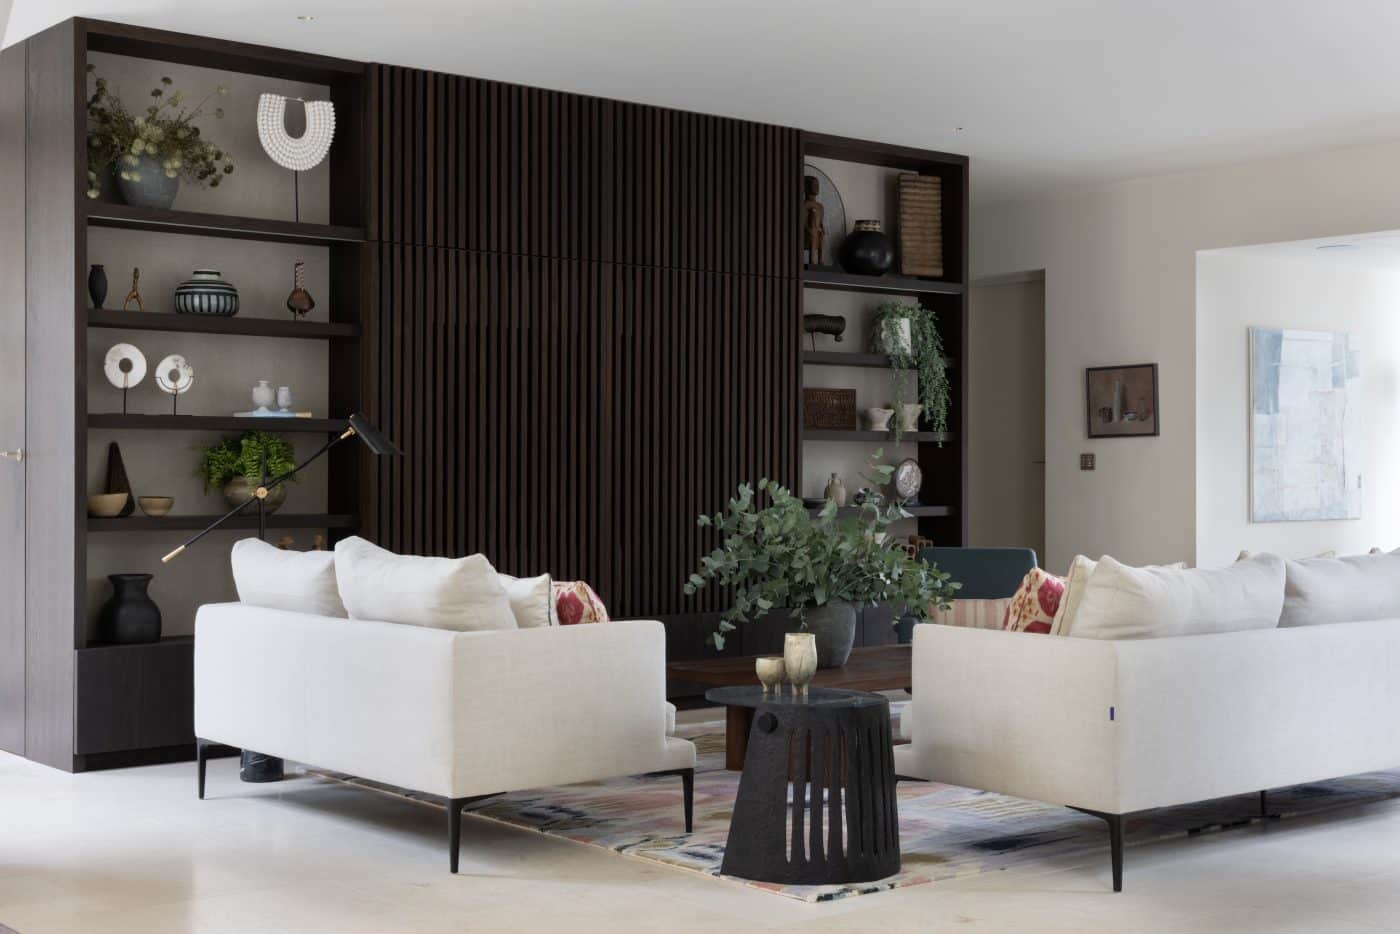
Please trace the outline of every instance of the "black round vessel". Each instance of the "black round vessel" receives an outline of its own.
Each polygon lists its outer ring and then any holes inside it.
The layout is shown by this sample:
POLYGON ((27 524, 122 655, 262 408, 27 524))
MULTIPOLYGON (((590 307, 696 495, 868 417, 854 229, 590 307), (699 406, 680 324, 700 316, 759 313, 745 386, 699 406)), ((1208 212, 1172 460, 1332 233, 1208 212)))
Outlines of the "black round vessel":
POLYGON ((841 255, 841 266, 849 273, 861 275, 883 275, 893 267, 895 255, 892 240, 882 231, 880 220, 856 220, 852 233, 844 240, 841 255))
POLYGON ((146 591, 153 575, 146 573, 122 573, 107 576, 115 592, 103 606, 99 615, 99 633, 101 641, 118 644, 135 644, 155 642, 160 639, 162 622, 160 610, 146 591))

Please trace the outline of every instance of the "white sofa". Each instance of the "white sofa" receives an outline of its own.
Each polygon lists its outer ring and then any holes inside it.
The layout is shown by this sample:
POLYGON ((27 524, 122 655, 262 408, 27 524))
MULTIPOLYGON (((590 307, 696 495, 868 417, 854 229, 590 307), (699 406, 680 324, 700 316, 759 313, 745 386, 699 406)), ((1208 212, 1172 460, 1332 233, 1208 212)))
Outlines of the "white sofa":
POLYGON ((503 792, 645 773, 681 776, 686 830, 691 830, 695 749, 691 742, 668 735, 675 711, 665 702, 663 626, 655 621, 621 621, 594 625, 472 632, 315 616, 238 604, 201 606, 195 624, 195 730, 198 741, 198 793, 203 799, 207 753, 216 744, 251 750, 448 798, 450 868, 457 872, 461 809, 467 802, 503 792))
MULTIPOLYGON (((893 752, 899 776, 965 786, 1073 807, 1105 818, 1110 828, 1114 890, 1122 886, 1122 817, 1137 811, 1257 791, 1264 814, 1264 790, 1400 765, 1400 618, 1341 622, 1178 637, 1106 640, 922 625, 914 628, 910 743, 893 752)), ((1290 589, 1296 572, 1290 561, 1290 589)))

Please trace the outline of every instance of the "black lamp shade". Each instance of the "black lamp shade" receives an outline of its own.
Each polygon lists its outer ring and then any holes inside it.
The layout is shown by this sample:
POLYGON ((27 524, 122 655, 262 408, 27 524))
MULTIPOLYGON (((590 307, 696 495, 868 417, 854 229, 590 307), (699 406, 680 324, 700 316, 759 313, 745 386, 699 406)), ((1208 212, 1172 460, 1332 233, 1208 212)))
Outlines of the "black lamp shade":
POLYGON ((349 416, 349 422, 356 435, 374 454, 382 456, 403 456, 403 451, 369 422, 367 418, 361 413, 356 413, 349 416))

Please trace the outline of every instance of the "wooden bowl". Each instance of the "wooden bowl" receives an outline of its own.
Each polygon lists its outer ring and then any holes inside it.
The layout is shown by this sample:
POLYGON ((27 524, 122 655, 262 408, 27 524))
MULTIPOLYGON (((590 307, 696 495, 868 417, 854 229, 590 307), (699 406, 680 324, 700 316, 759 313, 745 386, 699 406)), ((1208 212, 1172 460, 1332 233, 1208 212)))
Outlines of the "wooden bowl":
POLYGON ((117 517, 126 505, 130 494, 124 493, 109 493, 88 495, 88 511, 90 516, 101 518, 110 518, 117 517))
POLYGON ((137 501, 140 508, 145 515, 152 517, 164 517, 169 513, 175 501, 173 497, 163 496, 141 496, 137 501))

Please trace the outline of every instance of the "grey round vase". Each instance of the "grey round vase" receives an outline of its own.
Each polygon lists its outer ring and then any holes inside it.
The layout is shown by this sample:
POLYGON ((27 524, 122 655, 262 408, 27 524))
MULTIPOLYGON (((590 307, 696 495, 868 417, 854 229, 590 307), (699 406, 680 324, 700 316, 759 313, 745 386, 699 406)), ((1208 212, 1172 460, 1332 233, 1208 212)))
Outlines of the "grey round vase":
POLYGON ((180 186, 180 179, 168 177, 160 161, 148 155, 141 155, 135 166, 120 165, 117 177, 117 184, 124 200, 128 205, 168 210, 172 207, 180 186))
POLYGON ((835 602, 826 605, 807 609, 804 614, 806 630, 815 636, 818 669, 840 668, 847 662, 854 642, 857 617, 855 607, 844 602, 835 602))
MULTIPOLYGON (((257 483, 245 477, 239 476, 229 481, 222 490, 229 507, 244 505, 254 499, 254 492, 257 487, 257 483)), ((283 484, 270 490, 264 505, 265 513, 270 514, 275 513, 285 502, 287 495, 287 486, 283 484)), ((257 510, 249 510, 247 515, 255 515, 257 510)))

